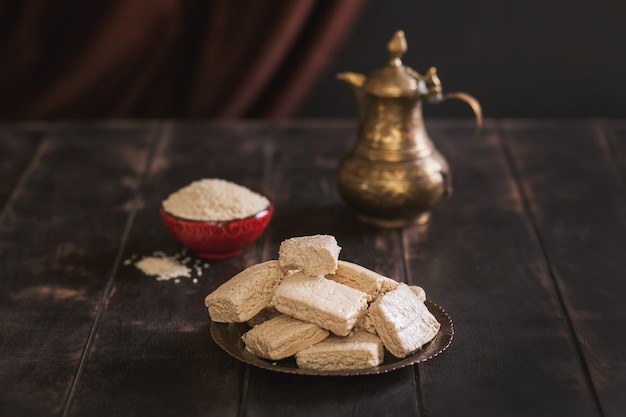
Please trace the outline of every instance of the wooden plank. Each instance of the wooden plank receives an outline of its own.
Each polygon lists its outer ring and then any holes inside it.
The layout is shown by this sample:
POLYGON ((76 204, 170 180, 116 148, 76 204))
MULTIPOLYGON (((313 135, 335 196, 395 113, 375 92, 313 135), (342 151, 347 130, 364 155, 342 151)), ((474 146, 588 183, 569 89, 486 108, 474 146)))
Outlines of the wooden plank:
POLYGON ((3 415, 60 415, 69 394, 110 274, 128 215, 128 203, 132 200, 147 157, 149 138, 145 129, 92 129, 86 127, 57 131, 43 143, 39 160, 14 196, 9 210, 0 223, 0 335, 0 349, 2 353, 0 368, 0 402, 3 415))
POLYGON ((273 373, 255 368, 250 368, 250 384, 246 416, 349 416, 418 416, 415 386, 410 368, 404 369, 381 375, 345 377, 322 377, 300 376, 273 373))
MULTIPOLYGON (((208 313, 204 305, 204 297, 222 283, 245 267, 260 261, 263 239, 236 257, 219 261, 201 261, 203 273, 195 284, 191 279, 182 279, 178 284, 174 281, 157 281, 130 265, 119 269, 100 329, 69 415, 236 415, 239 405, 242 366, 219 348, 210 338, 208 313)), ((142 189, 141 202, 128 242, 124 258, 150 256, 157 250, 172 256, 181 252, 181 248, 165 228, 158 214, 159 205, 169 194, 197 179, 219 177, 259 190, 264 187, 268 158, 263 156, 266 136, 271 133, 265 129, 227 123, 223 124, 181 124, 166 133, 158 148, 148 177, 142 189)), ((190 253, 192 266, 199 259, 190 253)))
MULTIPOLYGON (((269 235, 268 247, 264 254, 266 258, 276 258, 281 241, 289 237, 317 234, 333 234, 342 248, 339 258, 357 263, 397 279, 404 279, 401 245, 398 232, 382 231, 360 224, 340 198, 336 186, 336 171, 340 161, 354 141, 357 129, 353 123, 328 122, 323 125, 291 125, 272 134, 276 164, 272 181, 276 206, 276 216, 269 235)), ((407 368, 383 375, 356 377, 308 377, 281 374, 250 367, 245 416, 370 416, 391 415, 418 416, 416 389, 412 369, 407 368)))
POLYGON ((605 141, 599 136, 600 128, 583 123, 560 124, 511 122, 505 125, 503 141, 515 166, 509 167, 492 124, 478 141, 469 139, 470 124, 443 121, 430 124, 432 137, 455 168, 455 197, 436 209, 429 227, 385 232, 358 223, 339 198, 334 184, 336 165, 354 141, 354 124, 294 122, 273 126, 262 122, 183 124, 166 133, 155 153, 150 175, 136 200, 153 133, 149 124, 113 125, 67 125, 41 144, 38 161, 23 178, 0 222, 0 362, 0 410, 9 415, 183 415, 443 415, 522 415, 615 416, 626 407, 620 395, 624 390, 624 311, 617 299, 624 289, 622 280, 624 239, 624 123, 614 123, 605 141), (318 378, 279 374, 243 366, 220 350, 210 339, 203 296, 247 265, 276 256, 279 243, 287 237, 315 233, 334 233, 343 249, 341 257, 399 279, 423 285, 430 298, 448 310, 456 324, 456 337, 447 353, 418 367, 378 376, 347 378, 318 378), (196 285, 190 280, 157 282, 129 265, 115 271, 115 257, 127 225, 133 224, 122 259, 159 250, 172 254, 181 250, 162 225, 155 207, 169 193, 197 178, 221 176, 267 192, 276 201, 277 213, 265 236, 239 257, 224 261, 211 261, 196 285), (581 194, 595 204, 581 204, 581 194))
MULTIPOLYGON (((453 168, 455 189, 453 198, 436 208, 430 224, 424 227, 404 230, 408 281, 424 286, 429 299, 441 305, 451 316, 455 324, 455 336, 449 349, 441 356, 418 366, 424 415, 451 416, 513 416, 546 415, 595 416, 597 412, 573 343, 540 246, 525 212, 518 190, 493 126, 489 124, 478 138, 471 138, 472 126, 458 122, 442 121, 429 124, 432 138, 453 168)), ((543 142, 533 142, 532 148, 540 152, 543 142)))
POLYGON ((584 121, 572 121, 559 123, 527 124, 511 122, 507 124, 513 158, 520 172, 524 191, 552 266, 552 271, 577 338, 580 351, 605 416, 622 416, 626 407, 626 308, 622 296, 626 291, 624 276, 626 269, 626 196, 624 189, 623 145, 626 138, 626 131, 623 124, 616 123, 612 133, 617 149, 608 147, 606 132, 597 124, 584 121))

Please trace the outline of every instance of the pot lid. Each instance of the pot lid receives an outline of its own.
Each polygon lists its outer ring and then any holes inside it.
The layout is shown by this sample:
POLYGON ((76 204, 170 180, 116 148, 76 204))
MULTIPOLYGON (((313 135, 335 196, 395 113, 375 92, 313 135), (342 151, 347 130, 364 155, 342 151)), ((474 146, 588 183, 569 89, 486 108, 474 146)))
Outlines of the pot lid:
POLYGON ((402 97, 413 96, 419 94, 420 90, 418 82, 416 78, 417 72, 409 67, 403 65, 400 58, 407 50, 407 44, 403 31, 397 31, 389 42, 387 46, 390 56, 387 66, 373 72, 366 80, 364 87, 367 92, 375 96, 384 97, 402 97))

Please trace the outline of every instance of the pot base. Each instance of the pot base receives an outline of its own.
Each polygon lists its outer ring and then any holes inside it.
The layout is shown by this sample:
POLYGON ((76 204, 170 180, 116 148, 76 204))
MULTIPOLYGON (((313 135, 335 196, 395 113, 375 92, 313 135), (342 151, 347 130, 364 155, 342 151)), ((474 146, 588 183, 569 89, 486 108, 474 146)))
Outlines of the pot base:
POLYGON ((427 211, 414 218, 385 218, 375 217, 358 213, 356 215, 359 220, 365 223, 382 228, 392 229, 418 225, 423 225, 429 222, 430 218, 430 212, 427 211))

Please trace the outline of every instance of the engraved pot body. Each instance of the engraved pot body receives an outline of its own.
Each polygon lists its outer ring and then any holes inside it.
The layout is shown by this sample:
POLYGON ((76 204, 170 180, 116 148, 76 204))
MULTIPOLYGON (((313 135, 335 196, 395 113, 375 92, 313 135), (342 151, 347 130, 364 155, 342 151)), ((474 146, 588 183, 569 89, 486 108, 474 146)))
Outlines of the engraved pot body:
POLYGON ((408 97, 379 97, 368 94, 365 101, 364 112, 359 128, 357 143, 341 163, 338 174, 338 184, 340 193, 349 206, 353 208, 360 220, 381 227, 392 228, 424 223, 428 220, 430 209, 451 193, 451 178, 447 162, 434 147, 427 133, 423 122, 420 96, 416 95, 408 97))
POLYGON ((387 45, 390 56, 387 65, 366 76, 360 73, 344 72, 337 75, 339 79, 347 83, 352 89, 359 109, 360 119, 357 143, 339 167, 338 184, 340 193, 362 221, 379 226, 392 228, 425 223, 429 218, 430 209, 451 193, 451 177, 447 163, 431 142, 424 125, 422 114, 422 102, 437 103, 450 98, 461 100, 469 104, 474 111, 478 126, 482 124, 482 110, 477 100, 468 94, 461 92, 443 94, 436 68, 431 67, 424 76, 402 64, 400 57, 408 50, 403 31, 397 31, 387 45))

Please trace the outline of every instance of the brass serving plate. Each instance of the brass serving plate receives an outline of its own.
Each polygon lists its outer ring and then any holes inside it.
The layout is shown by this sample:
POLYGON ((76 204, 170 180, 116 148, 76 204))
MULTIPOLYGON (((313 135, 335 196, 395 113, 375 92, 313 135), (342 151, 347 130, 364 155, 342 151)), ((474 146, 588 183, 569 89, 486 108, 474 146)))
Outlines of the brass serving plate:
POLYGON ((271 371, 294 374, 324 376, 346 376, 380 374, 392 371, 429 360, 443 352, 450 344, 453 338, 454 330, 452 319, 440 306, 426 299, 425 304, 442 326, 435 338, 417 351, 403 359, 396 358, 388 352, 385 352, 384 362, 380 366, 357 370, 321 371, 298 368, 293 357, 278 361, 266 360, 255 356, 246 351, 241 337, 250 327, 244 323, 221 323, 211 322, 211 336, 218 345, 229 354, 242 362, 271 371))

